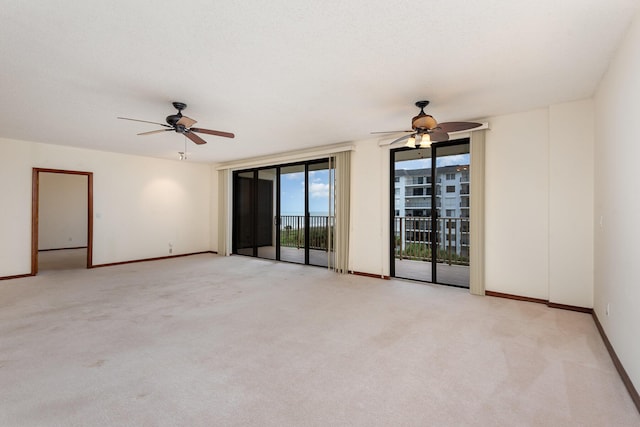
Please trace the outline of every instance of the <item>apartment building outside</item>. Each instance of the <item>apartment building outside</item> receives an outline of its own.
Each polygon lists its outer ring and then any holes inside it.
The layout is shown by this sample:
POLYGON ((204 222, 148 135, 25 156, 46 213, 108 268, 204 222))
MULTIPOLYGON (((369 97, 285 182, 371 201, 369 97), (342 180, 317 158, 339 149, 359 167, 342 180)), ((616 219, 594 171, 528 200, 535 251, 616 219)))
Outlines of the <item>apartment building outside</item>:
POLYGON ((470 198, 469 164, 437 167, 433 178, 431 168, 415 169, 400 169, 395 171, 394 187, 395 201, 395 216, 394 221, 396 237, 396 256, 402 258, 424 258, 428 255, 433 236, 438 245, 438 258, 443 261, 468 264, 469 250, 469 220, 470 198), (435 217, 436 227, 432 227, 435 217))

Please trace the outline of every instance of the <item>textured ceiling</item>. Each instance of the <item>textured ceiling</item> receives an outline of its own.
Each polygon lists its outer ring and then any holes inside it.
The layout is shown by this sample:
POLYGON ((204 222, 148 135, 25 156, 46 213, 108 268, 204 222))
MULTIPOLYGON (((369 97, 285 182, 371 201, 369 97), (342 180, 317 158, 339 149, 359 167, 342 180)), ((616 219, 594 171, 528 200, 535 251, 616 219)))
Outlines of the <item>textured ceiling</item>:
POLYGON ((184 114, 199 121, 196 126, 234 132, 235 140, 205 135, 208 145, 188 145, 190 161, 219 162, 368 138, 371 131, 406 129, 417 110, 412 104, 421 98, 432 101, 427 111, 440 121, 467 120, 520 111, 591 96, 640 3, 636 0, 510 0, 428 0, 416 1, 360 0, 180 1, 34 1, 0 0, 0 137, 173 159, 184 147, 184 137, 172 132, 141 137, 135 134, 159 128, 154 125, 116 120, 117 115, 164 123, 164 117, 175 112, 170 101, 187 102, 184 114))

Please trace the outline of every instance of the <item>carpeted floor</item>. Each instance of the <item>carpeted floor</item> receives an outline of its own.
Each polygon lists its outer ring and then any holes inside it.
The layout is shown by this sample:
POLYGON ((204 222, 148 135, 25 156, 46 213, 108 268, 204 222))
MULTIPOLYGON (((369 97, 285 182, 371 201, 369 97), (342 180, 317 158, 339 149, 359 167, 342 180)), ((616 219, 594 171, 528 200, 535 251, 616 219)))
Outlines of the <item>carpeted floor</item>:
POLYGON ((86 269, 87 263, 87 248, 77 248, 75 249, 67 249, 57 250, 39 251, 38 256, 38 273, 44 273, 50 270, 86 269))
POLYGON ((549 308, 540 304, 469 295, 467 290, 330 273, 326 269, 240 257, 204 255, 86 270, 57 270, 33 277, 0 282, 0 426, 639 426, 640 418, 609 357, 590 315, 549 308))

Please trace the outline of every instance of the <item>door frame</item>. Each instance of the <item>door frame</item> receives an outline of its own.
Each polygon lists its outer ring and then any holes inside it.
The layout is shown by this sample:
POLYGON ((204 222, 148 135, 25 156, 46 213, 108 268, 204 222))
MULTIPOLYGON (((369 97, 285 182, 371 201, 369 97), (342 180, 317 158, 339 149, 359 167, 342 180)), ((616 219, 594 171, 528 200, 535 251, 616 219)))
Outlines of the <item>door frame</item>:
MULTIPOLYGON (((441 282, 437 281, 437 257, 438 243, 434 236, 437 236, 437 212, 438 208, 436 204, 437 197, 435 185, 436 181, 436 163, 438 155, 438 149, 450 146, 463 145, 468 144, 471 151, 471 139, 468 137, 430 144, 430 151, 431 169, 430 173, 432 185, 431 204, 431 229, 429 230, 431 237, 430 245, 431 247, 431 279, 430 283, 456 287, 469 288, 469 286, 463 286, 441 282)), ((389 158, 390 162, 389 170, 390 180, 390 187, 389 222, 390 226, 389 233, 390 237, 389 256, 389 265, 390 277, 396 277, 395 266, 395 224, 394 220, 395 216, 395 153, 405 151, 417 150, 418 148, 401 147, 391 150, 389 158)))
POLYGON ((38 250, 39 228, 39 184, 41 172, 63 174, 78 175, 87 176, 87 253, 86 268, 93 268, 92 256, 93 248, 93 172, 77 171, 42 168, 32 168, 32 204, 31 249, 31 275, 34 276, 38 273, 38 250))

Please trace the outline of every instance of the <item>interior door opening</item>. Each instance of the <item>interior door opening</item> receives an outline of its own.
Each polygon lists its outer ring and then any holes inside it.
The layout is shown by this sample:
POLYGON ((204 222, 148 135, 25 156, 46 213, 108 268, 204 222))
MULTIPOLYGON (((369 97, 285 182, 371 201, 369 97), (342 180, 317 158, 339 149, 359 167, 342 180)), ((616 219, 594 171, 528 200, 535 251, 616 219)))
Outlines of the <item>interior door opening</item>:
POLYGON ((93 226, 93 190, 93 174, 89 172, 34 168, 32 176, 32 235, 31 274, 35 275, 40 271, 65 269, 92 268, 93 226))
POLYGON ((434 144, 427 148, 404 148, 392 150, 391 155, 391 239, 390 270, 393 277, 469 288, 470 270, 469 254, 470 244, 470 151, 469 138, 445 143, 434 144))

